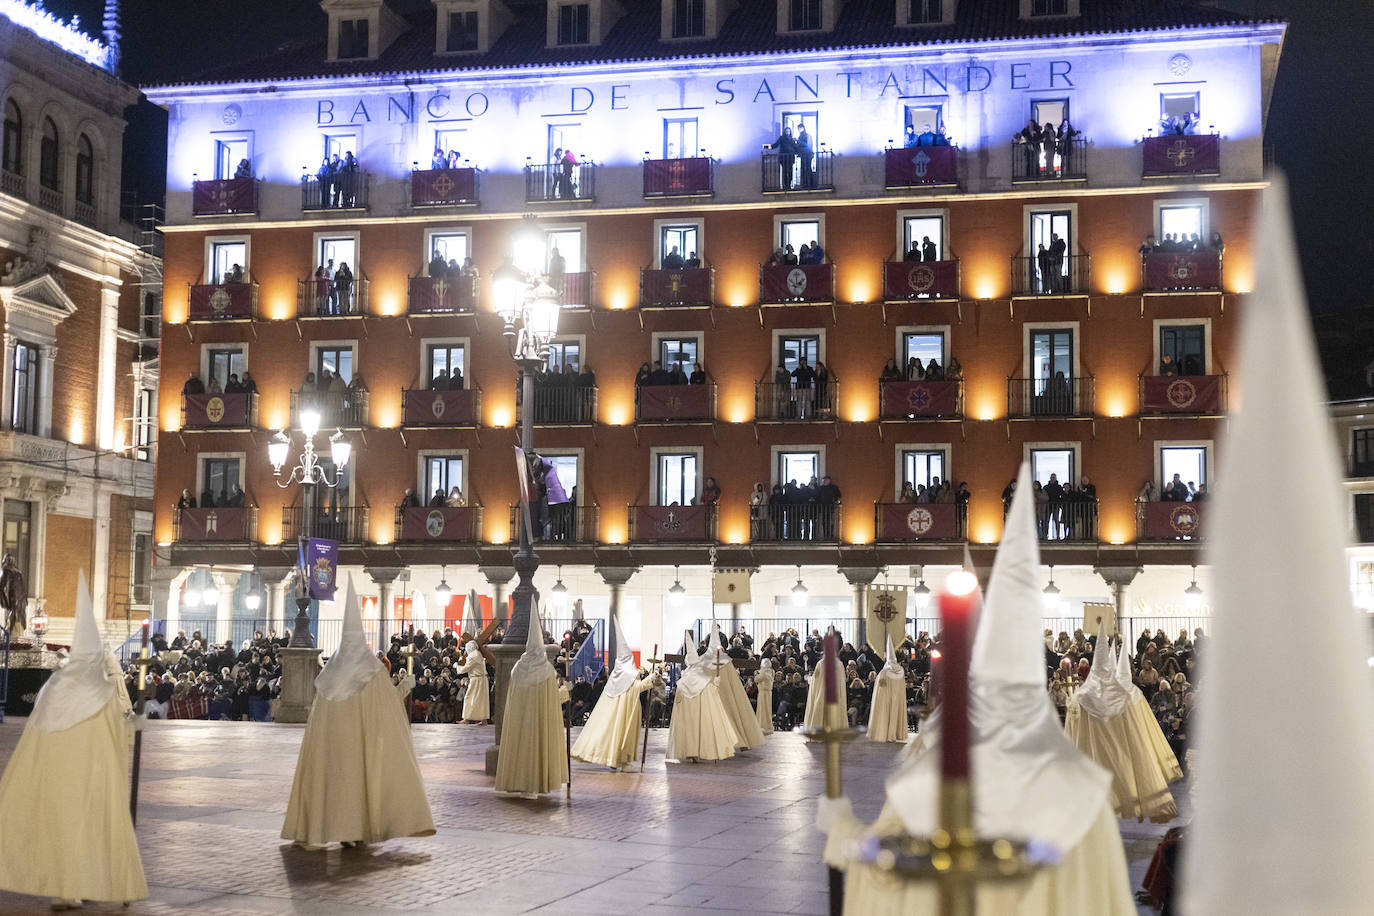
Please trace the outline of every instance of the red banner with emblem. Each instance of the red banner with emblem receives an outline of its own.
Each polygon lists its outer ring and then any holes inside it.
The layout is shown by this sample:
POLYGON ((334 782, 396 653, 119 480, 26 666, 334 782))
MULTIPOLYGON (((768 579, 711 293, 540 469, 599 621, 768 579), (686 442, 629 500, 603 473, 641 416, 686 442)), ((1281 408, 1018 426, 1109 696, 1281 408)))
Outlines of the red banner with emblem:
POLYGON ((1214 134, 1202 135, 1169 135, 1145 138, 1143 142, 1143 173, 1157 175, 1211 173, 1219 172, 1219 136, 1214 134))
POLYGON ((476 284, 472 278, 460 276, 452 279, 444 277, 411 277, 409 281, 409 310, 410 314, 452 313, 456 312, 469 313, 475 311, 476 301, 476 284))
POLYGON ((647 306, 685 306, 710 305, 712 300, 711 281, 711 271, 706 268, 682 268, 684 269, 643 270, 641 282, 641 304, 647 306))
POLYGON ((633 509, 635 522, 634 533, 635 540, 678 540, 703 541, 708 539, 708 506, 638 506, 633 509))
POLYGON ((189 320, 245 319, 253 317, 254 287, 247 283, 226 283, 217 285, 194 285, 190 287, 188 296, 189 320))
POLYGON ((454 390, 437 390, 414 389, 405 391, 403 406, 404 416, 403 423, 407 426, 455 426, 470 425, 474 423, 474 391, 470 389, 454 390))
POLYGON ((952 539, 957 537, 957 506, 953 504, 902 504, 881 504, 878 508, 878 539, 890 541, 934 539, 952 539))
POLYGON ((760 289, 761 299, 766 302, 804 301, 815 302, 830 302, 833 298, 833 264, 820 264, 764 266, 761 270, 760 289))
POLYGON ((957 184, 957 146, 918 146, 904 148, 886 149, 885 168, 886 186, 890 188, 929 185, 948 185, 957 184))
POLYGON ((245 508, 184 508, 180 510, 180 524, 179 539, 191 541, 245 541, 249 540, 248 527, 249 510, 245 508))
POLYGON ((1221 256, 1218 252, 1210 250, 1176 252, 1164 251, 1151 251, 1144 255, 1144 286, 1148 290, 1220 289, 1221 285, 1221 256))
POLYGON ((249 426, 249 403, 251 395, 244 393, 216 393, 214 394, 190 394, 184 396, 185 412, 185 426, 193 428, 241 428, 249 426))
POLYGON ((1146 537, 1150 539, 1170 539, 1197 538, 1202 536, 1205 503, 1189 502, 1152 502, 1147 504, 1146 513, 1146 537))
POLYGON ((476 170, 471 168, 437 169, 412 171, 412 205, 438 205, 476 202, 476 170))
POLYGON ((403 509, 400 539, 406 541, 474 541, 474 525, 477 511, 472 507, 410 507, 403 509))
POLYGON ((1220 376, 1148 376, 1143 379, 1143 410, 1154 412, 1202 413, 1216 413, 1220 408, 1220 376))
POLYGON ((193 183, 193 214, 212 214, 253 213, 257 210, 256 191, 256 180, 250 177, 197 181, 193 183))
POLYGON ((882 383, 882 418, 887 419, 898 419, 916 417, 939 417, 956 416, 960 414, 959 395, 960 382, 956 381, 897 381, 882 383))
POLYGON ((707 194, 712 192, 712 180, 711 159, 707 157, 693 157, 655 160, 645 160, 643 164, 643 195, 707 194))
POLYGON ((645 386, 638 389, 639 397, 639 418, 643 420, 711 420, 710 386, 702 384, 692 385, 645 386))
POLYGON ((938 297, 957 298, 959 293, 959 262, 955 260, 927 262, 885 262, 885 291, 887 300, 902 300, 923 297, 938 297))

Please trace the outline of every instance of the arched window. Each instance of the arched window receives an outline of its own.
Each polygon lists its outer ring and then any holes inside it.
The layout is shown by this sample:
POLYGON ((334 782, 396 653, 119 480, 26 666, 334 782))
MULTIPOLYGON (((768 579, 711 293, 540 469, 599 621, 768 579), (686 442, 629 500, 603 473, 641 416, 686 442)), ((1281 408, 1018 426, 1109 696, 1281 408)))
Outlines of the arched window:
POLYGON ((16 103, 10 99, 5 102, 3 133, 3 170, 12 174, 19 175, 23 174, 22 133, 22 115, 16 103))
POLYGON ((43 122, 40 149, 40 173, 39 177, 42 187, 52 190, 60 190, 59 141, 57 128, 51 117, 46 117, 43 122))
POLYGON ((85 134, 81 134, 78 139, 77 149, 75 185, 75 196, 78 201, 89 204, 94 203, 93 186, 93 172, 94 162, 92 145, 85 134))

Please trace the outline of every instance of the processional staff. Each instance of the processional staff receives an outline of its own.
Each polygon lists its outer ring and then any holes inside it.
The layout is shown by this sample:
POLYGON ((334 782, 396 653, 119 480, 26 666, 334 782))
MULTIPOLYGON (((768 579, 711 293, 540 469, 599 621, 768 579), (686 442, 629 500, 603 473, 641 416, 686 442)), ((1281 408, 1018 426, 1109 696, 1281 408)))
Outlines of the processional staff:
POLYGON ((139 669, 137 699, 134 709, 135 714, 130 796, 130 807, 131 819, 135 826, 137 821, 138 794, 141 769, 141 758, 143 731, 143 715, 146 707, 147 691, 147 671, 151 661, 149 654, 149 634, 151 621, 144 619, 141 628, 141 651, 136 663, 139 669))
MULTIPOLYGON (((647 754, 647 747, 652 708, 652 699, 645 703, 644 714, 644 724, 643 747, 641 755, 641 761, 640 772, 643 773, 647 754)), ((652 656, 647 661, 650 667, 650 677, 656 676, 656 666, 664 660, 657 658, 658 644, 654 644, 652 656)))

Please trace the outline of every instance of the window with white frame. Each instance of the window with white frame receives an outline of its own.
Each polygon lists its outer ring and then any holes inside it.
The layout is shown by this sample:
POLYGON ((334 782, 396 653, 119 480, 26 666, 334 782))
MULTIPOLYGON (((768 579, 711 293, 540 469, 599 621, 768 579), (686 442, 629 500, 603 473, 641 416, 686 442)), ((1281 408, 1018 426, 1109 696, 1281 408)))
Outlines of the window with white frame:
POLYGON ((1169 442, 1158 444, 1158 469, 1162 496, 1166 488, 1175 487, 1174 479, 1186 489, 1186 499, 1193 499, 1200 491, 1204 493, 1210 485, 1209 472, 1210 443, 1186 442, 1169 442))
POLYGON ((700 147, 698 133, 698 118, 664 118, 664 129, 663 159, 694 158, 699 155, 700 147))
POLYGON ((704 221, 699 219, 694 220, 655 220, 656 232, 655 264, 662 267, 664 259, 676 248, 679 256, 686 262, 695 255, 700 259, 703 248, 704 221))
POLYGON ((226 505, 241 484, 242 457, 213 456, 201 458, 201 484, 200 504, 201 508, 226 505))
POLYGON ((1208 237, 1208 203, 1204 200, 1164 200, 1155 202, 1157 237, 1161 242, 1169 238, 1181 242, 1191 242, 1195 240, 1204 244, 1208 237))
POLYGON ((156 394, 154 390, 146 387, 138 387, 135 397, 132 437, 132 449, 135 460, 146 461, 152 460, 155 425, 156 394))
POLYGON ((794 481, 798 486, 806 486, 814 477, 818 480, 824 475, 822 453, 818 449, 803 447, 797 448, 776 448, 774 458, 774 483, 785 485, 794 481))
POLYGON ((935 360, 942 367, 947 364, 946 353, 947 334, 943 331, 928 329, 914 329, 900 331, 900 344, 898 354, 898 366, 904 371, 913 359, 918 360, 923 368, 929 366, 931 360, 935 360))
POLYGON ((1195 123, 1200 115, 1200 93, 1195 91, 1189 92, 1169 91, 1160 93, 1160 113, 1161 121, 1175 119, 1181 122, 1187 117, 1195 123))
POLYGON ((814 241, 819 242, 824 248, 824 222, 818 217, 805 217, 797 218, 777 217, 775 221, 779 246, 785 250, 790 244, 794 253, 800 252, 802 245, 809 245, 814 241))
POLYGON ((464 472, 466 455, 462 453, 426 453, 422 460, 423 476, 420 482, 426 501, 441 494, 446 498, 452 493, 453 488, 457 487, 466 503, 466 492, 464 472))
POLYGON ((353 152, 356 157, 359 148, 358 135, 353 132, 328 132, 323 135, 323 154, 325 158, 331 160, 336 157, 343 161, 347 153, 353 152))
POLYGON ((1159 323, 1157 374, 1164 375, 1200 376, 1208 374, 1207 369, 1208 364, 1207 329, 1206 323, 1190 322, 1176 324, 1159 323))
POLYGON ((436 265, 436 259, 442 259, 447 268, 461 267, 471 255, 469 233, 465 230, 460 231, 442 230, 428 230, 426 234, 426 259, 427 269, 432 277, 432 267, 436 265))
POLYGON ((580 372, 582 356, 581 351, 582 347, 580 338, 559 338, 550 342, 547 365, 550 372, 562 372, 565 367, 569 367, 573 370, 580 372))
POLYGON ((942 104, 927 102, 905 105, 904 127, 910 127, 918 136, 924 133, 929 133, 938 135, 943 134, 942 104))
POLYGON ((552 269, 556 262, 556 258, 562 258, 564 273, 580 273, 585 271, 584 230, 579 227, 559 227, 546 230, 546 269, 552 269))
MULTIPOLYGON (((923 486, 928 489, 947 480, 948 454, 947 449, 928 447, 903 447, 901 451, 901 463, 902 485, 909 484, 914 492, 923 486)), ((898 498, 900 499, 902 487, 898 488, 898 498)))
POLYGON ((228 136, 215 139, 215 164, 214 177, 221 180, 233 178, 238 170, 239 163, 250 158, 249 140, 245 137, 239 136, 228 136))
POLYGON ((540 456, 551 465, 564 491, 574 503, 580 504, 582 499, 580 486, 581 478, 580 472, 581 462, 581 457, 579 453, 553 453, 546 451, 539 451, 540 456))
POLYGON ((317 378, 323 377, 325 371, 340 378, 345 385, 351 382, 355 369, 355 349, 354 345, 316 344, 312 346, 315 358, 315 370, 317 378))
POLYGON ((218 381, 222 391, 227 385, 230 375, 236 375, 242 379, 246 366, 246 349, 241 345, 206 345, 203 349, 203 364, 202 373, 204 382, 208 385, 211 380, 218 381))
POLYGON ((245 240, 237 239, 216 240, 212 239, 208 241, 209 253, 207 268, 207 280, 209 284, 217 285, 235 281, 230 278, 242 273, 242 282, 248 282, 248 245, 245 240))
POLYGON ((672 371, 673 367, 680 364, 684 372, 690 376, 695 364, 700 361, 701 335, 660 334, 654 333, 654 360, 660 362, 665 370, 672 371))
POLYGON ((917 215, 902 216, 901 221, 902 246, 899 254, 907 261, 946 261, 945 242, 945 229, 946 219, 943 214, 921 214, 917 215))
POLYGON ((40 431, 38 412, 39 402, 38 394, 40 375, 40 346, 29 342, 16 340, 12 350, 10 387, 11 395, 11 427, 14 431, 35 435, 40 431))
POLYGON ((315 238, 316 246, 315 257, 317 266, 323 266, 335 272, 344 264, 348 264, 356 276, 360 271, 357 257, 358 251, 358 233, 347 233, 345 234, 317 234, 315 238))
POLYGON ((700 485, 700 465, 701 457, 698 451, 660 451, 655 454, 656 472, 656 506, 692 505, 697 499, 700 485))
POLYGON ((433 388, 435 378, 446 379, 449 388, 466 388, 467 365, 466 360, 467 345, 463 342, 446 342, 426 344, 426 358, 427 384, 433 388), (459 380, 459 385, 453 385, 454 378, 459 380))
POLYGON ((467 131, 463 129, 447 128, 436 128, 435 133, 435 148, 443 152, 446 158, 456 152, 461 159, 461 150, 467 131))
POLYGON ((1067 446, 1030 446, 1029 453, 1032 480, 1044 486, 1050 483, 1052 479, 1062 486, 1076 480, 1077 466, 1077 452, 1075 448, 1067 446))

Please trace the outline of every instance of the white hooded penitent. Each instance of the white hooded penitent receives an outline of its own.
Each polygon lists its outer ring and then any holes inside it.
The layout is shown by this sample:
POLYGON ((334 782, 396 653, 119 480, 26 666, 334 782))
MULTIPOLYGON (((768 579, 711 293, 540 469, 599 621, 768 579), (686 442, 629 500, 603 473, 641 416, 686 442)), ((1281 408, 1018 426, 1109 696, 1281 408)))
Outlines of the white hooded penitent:
POLYGON ((1115 655, 1110 639, 1105 635, 1104 625, 1099 623, 1094 654, 1089 675, 1073 696, 1084 711, 1100 719, 1112 719, 1129 709, 1133 696, 1127 685, 1123 685, 1118 675, 1115 655))
POLYGON ((339 647, 315 679, 316 692, 331 701, 343 700, 362 689, 384 667, 369 647, 364 636, 360 603, 350 574, 347 581, 343 625, 339 647))
POLYGON ((622 694, 637 682, 639 675, 638 669, 634 662, 633 653, 629 646, 617 616, 612 616, 612 624, 616 638, 617 654, 613 669, 603 690, 603 696, 615 697, 622 694))
POLYGON ((102 710, 115 689, 123 689, 123 683, 112 681, 109 675, 109 654, 103 642, 94 614, 85 573, 83 568, 78 575, 75 615, 75 631, 68 661, 62 668, 55 672, 40 691, 28 723, 30 727, 47 732, 63 731, 89 718, 102 710))
POLYGON ((526 649, 513 667, 511 675, 513 683, 527 687, 534 686, 556 677, 556 672, 548 658, 544 643, 542 626, 535 603, 531 600, 530 607, 526 649))

